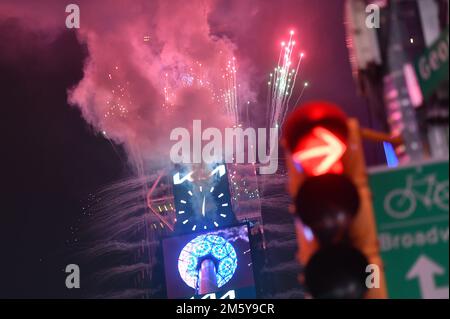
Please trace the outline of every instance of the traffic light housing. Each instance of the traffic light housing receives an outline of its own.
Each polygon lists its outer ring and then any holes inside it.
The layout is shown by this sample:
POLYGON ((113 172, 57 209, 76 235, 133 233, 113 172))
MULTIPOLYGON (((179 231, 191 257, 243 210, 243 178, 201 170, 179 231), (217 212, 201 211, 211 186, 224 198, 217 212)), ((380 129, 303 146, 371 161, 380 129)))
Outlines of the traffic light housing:
POLYGON ((310 228, 321 246, 339 243, 347 239, 352 222, 357 214, 360 204, 358 191, 352 182, 345 175, 329 174, 314 176, 305 180, 294 199, 296 211, 304 224, 310 228))
POLYGON ((306 285, 309 289, 312 297, 320 299, 360 299, 364 297, 367 291, 365 283, 366 279, 366 268, 369 262, 365 255, 349 244, 338 244, 323 247, 312 256, 305 268, 304 275, 306 285))
POLYGON ((379 251, 370 190, 368 184, 364 155, 362 150, 361 133, 358 121, 347 117, 338 106, 328 102, 311 102, 299 107, 291 114, 283 128, 282 143, 285 150, 289 179, 288 190, 295 203, 294 212, 296 216, 296 230, 299 247, 298 258, 301 264, 308 266, 310 259, 327 247, 343 244, 347 244, 361 252, 371 264, 376 264, 380 270, 380 287, 371 289, 366 293, 366 298, 386 298, 383 267, 379 251))
POLYGON ((317 176, 328 173, 342 173, 343 169, 341 159, 346 150, 346 145, 348 134, 345 115, 340 109, 329 103, 325 102, 311 103, 302 106, 301 110, 293 113, 288 119, 283 129, 284 145, 288 149, 293 163, 297 171, 302 172, 308 176, 317 176))

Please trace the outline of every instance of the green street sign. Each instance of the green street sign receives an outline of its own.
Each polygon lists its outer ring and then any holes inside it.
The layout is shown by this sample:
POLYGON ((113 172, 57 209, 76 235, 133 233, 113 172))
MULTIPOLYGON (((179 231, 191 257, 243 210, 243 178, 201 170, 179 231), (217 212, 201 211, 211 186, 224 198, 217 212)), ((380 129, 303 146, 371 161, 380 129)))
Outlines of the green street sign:
POLYGON ((442 299, 449 298, 449 161, 429 162, 390 169, 386 168, 369 170, 369 181, 372 192, 381 256, 384 262, 388 294, 390 298, 409 298, 442 299))
POLYGON ((449 28, 447 27, 433 45, 426 50, 415 62, 415 69, 422 92, 425 99, 431 96, 444 80, 448 80, 449 70, 449 28))

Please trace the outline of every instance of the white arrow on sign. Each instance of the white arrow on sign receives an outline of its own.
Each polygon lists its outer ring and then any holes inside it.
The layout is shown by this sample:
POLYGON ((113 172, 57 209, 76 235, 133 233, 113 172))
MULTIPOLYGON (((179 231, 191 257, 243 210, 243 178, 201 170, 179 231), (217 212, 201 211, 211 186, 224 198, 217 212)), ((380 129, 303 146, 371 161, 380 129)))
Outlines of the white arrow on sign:
POLYGON ((434 278, 435 275, 441 275, 445 273, 445 269, 431 259, 424 255, 419 256, 419 257, 411 268, 406 276, 407 279, 410 280, 417 278, 418 279, 422 297, 425 299, 449 299, 449 287, 436 287, 436 284, 434 278))

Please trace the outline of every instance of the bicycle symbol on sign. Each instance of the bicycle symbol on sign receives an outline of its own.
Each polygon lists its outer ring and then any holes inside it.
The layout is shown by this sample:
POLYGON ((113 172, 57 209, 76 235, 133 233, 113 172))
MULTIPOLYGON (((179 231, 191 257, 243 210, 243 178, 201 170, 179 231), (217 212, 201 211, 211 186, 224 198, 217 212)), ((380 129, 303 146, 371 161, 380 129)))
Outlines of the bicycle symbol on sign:
POLYGON ((403 219, 411 216, 417 207, 417 201, 420 201, 427 209, 431 209, 433 205, 434 205, 443 210, 449 211, 449 180, 438 182, 435 175, 434 174, 428 175, 421 179, 414 180, 414 175, 408 175, 406 181, 406 187, 401 189, 395 189, 388 193, 384 201, 384 208, 386 213, 392 217, 398 219, 403 219))

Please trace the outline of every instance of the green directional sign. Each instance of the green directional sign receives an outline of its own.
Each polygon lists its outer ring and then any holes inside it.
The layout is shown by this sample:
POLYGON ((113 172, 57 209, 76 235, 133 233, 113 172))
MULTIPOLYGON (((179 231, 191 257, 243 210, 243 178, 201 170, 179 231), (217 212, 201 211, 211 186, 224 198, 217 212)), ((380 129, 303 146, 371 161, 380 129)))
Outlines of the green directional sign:
POLYGON ((372 169, 369 174, 369 180, 372 191, 381 256, 384 261, 388 294, 390 298, 417 298, 434 299, 449 298, 449 165, 448 161, 430 162, 390 169, 372 169))
POLYGON ((415 62, 415 69, 424 98, 430 97, 444 80, 448 80, 449 72, 449 28, 447 28, 440 36, 432 46, 426 49, 426 50, 415 62))

